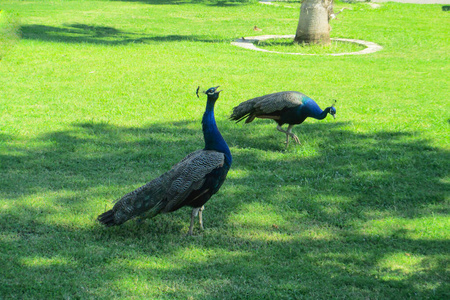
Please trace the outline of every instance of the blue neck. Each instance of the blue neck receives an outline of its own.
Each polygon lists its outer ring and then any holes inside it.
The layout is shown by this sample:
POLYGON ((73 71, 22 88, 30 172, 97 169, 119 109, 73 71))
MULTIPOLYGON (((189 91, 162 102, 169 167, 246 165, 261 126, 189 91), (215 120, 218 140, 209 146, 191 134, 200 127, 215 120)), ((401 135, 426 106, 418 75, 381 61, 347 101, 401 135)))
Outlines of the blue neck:
POLYGON ((315 116, 312 116, 315 118, 319 120, 321 120, 325 118, 326 118, 326 117, 330 110, 329 106, 328 108, 327 108, 320 113, 315 116))
POLYGON ((316 119, 321 120, 325 118, 329 112, 330 111, 330 107, 328 107, 324 110, 322 110, 311 98, 310 101, 307 102, 306 105, 308 107, 308 111, 309 117, 312 117, 316 119))
POLYGON ((232 159, 231 153, 229 148, 227 144, 220 133, 217 127, 214 115, 214 110, 215 100, 211 100, 208 96, 208 99, 205 112, 204 113, 202 121, 202 125, 205 143, 205 150, 213 150, 224 153, 228 164, 231 165, 232 159))

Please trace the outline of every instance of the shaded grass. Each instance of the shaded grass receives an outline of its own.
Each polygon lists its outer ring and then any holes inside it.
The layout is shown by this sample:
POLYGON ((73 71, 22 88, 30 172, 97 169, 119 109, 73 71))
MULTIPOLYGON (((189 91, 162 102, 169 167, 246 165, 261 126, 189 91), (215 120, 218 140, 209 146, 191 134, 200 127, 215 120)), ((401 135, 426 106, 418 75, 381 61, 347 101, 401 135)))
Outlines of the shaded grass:
MULTIPOLYGON (((411 134, 384 133, 361 135, 345 131, 345 124, 329 125, 325 126, 304 124, 308 139, 319 133, 322 137, 319 155, 301 158, 296 155, 234 148, 235 167, 230 173, 226 186, 209 204, 205 213, 207 229, 201 236, 191 238, 183 237, 188 225, 189 211, 183 210, 138 224, 131 222, 120 228, 103 229, 93 223, 97 211, 103 211, 103 201, 93 201, 99 197, 112 198, 129 190, 145 177, 150 178, 164 170, 181 150, 161 153, 165 140, 163 132, 172 137, 182 135, 183 139, 170 142, 174 149, 182 148, 184 144, 200 143, 191 123, 176 128, 170 123, 141 128, 124 128, 101 124, 86 123, 73 126, 79 138, 70 138, 70 132, 56 132, 38 140, 66 145, 75 146, 69 159, 64 152, 45 147, 35 152, 28 151, 17 164, 8 156, 1 159, 8 164, 8 182, 21 184, 21 196, 11 194, 3 209, 8 222, 4 222, 3 244, 10 252, 8 265, 17 270, 13 276, 5 274, 6 291, 15 295, 37 275, 42 280, 32 285, 41 294, 53 294, 55 283, 59 286, 58 295, 111 296, 119 297, 129 295, 169 298, 179 296, 233 298, 306 297, 325 298, 340 295, 382 295, 387 297, 394 292, 401 297, 445 295, 445 283, 439 278, 445 275, 447 236, 443 230, 448 224, 448 208, 443 202, 443 191, 447 189, 439 180, 448 167, 448 153, 411 140, 411 134), (349 142, 337 151, 328 146, 337 136, 349 142), (90 151, 84 150, 74 154, 87 143, 88 139, 97 146, 90 151), (23 242, 28 244, 26 254, 19 251, 23 242), (416 288, 422 282, 430 286, 429 295, 426 287, 416 288), (51 275, 60 272, 68 275, 60 278, 51 275), (148 146, 153 149, 148 155, 142 153, 148 146), (405 168, 395 161, 401 157, 405 168), (322 290, 323 283, 334 288, 322 290), (30 170, 44 169, 34 175, 30 170), (44 165, 40 160, 42 156, 47 157, 44 165), (265 189, 261 189, 261 181, 265 182, 265 189), (53 271, 42 278, 48 269, 53 271), (422 179, 425 172, 429 179, 422 179)), ((226 139, 255 146, 261 145, 260 139, 249 140, 243 132, 221 122, 226 139)), ((271 129, 262 134, 272 136, 271 129)), ((6 190, 18 190, 15 185, 6 190)))
POLYGON ((446 39, 445 15, 437 5, 384 4, 377 11, 356 3, 333 26, 334 37, 365 39, 384 45, 384 51, 362 57, 290 57, 249 51, 232 46, 227 42, 241 36, 254 35, 253 25, 263 28, 263 34, 289 34, 295 30, 299 9, 250 5, 217 5, 210 3, 131 1, 6 1, 1 4, 6 11, 20 12, 22 39, 0 62, 0 172, 0 261, 0 294, 2 298, 73 298, 244 299, 417 298, 448 299, 448 229, 449 111, 447 82, 449 45, 446 39), (189 226, 188 208, 139 223, 129 222, 120 227, 105 229, 94 222, 97 215, 112 206, 113 200, 164 172, 188 153, 203 146, 200 122, 205 100, 196 98, 195 89, 199 84, 204 88, 220 84, 224 90, 215 108, 218 126, 232 150, 235 162, 221 191, 208 202, 204 215, 206 231, 191 238, 184 236, 189 226), (303 144, 284 151, 283 135, 276 131, 274 122, 259 120, 245 126, 227 121, 231 108, 242 100, 279 90, 299 90, 312 97, 323 107, 337 98, 337 119, 309 120, 293 129, 303 144))

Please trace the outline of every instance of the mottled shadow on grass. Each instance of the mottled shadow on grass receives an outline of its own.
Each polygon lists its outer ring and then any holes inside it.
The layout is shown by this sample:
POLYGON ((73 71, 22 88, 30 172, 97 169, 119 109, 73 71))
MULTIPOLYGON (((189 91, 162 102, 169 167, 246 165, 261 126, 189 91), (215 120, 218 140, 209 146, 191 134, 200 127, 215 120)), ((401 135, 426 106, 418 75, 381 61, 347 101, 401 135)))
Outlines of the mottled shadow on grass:
MULTIPOLYGON (((106 178, 111 186, 135 187, 167 170, 189 152, 203 147, 202 135, 197 122, 163 122, 141 127, 125 127, 104 123, 87 122, 74 124, 72 129, 44 133, 31 143, 15 144, 1 159, 1 195, 7 202, 7 209, 0 211, 3 255, 8 255, 7 275, 0 280, 13 297, 31 290, 51 295, 54 283, 72 295, 79 293, 78 284, 87 287, 90 296, 106 297, 111 293, 94 285, 100 280, 106 286, 114 286, 115 281, 136 276, 144 279, 163 278, 166 284, 175 286, 186 280, 207 281, 208 288, 198 290, 198 298, 205 299, 211 297, 234 298, 241 293, 252 292, 255 298, 274 298, 281 295, 286 298, 314 297, 324 292, 318 283, 345 295, 384 295, 394 294, 399 297, 445 298, 448 286, 443 280, 446 276, 442 251, 449 248, 448 241, 410 238, 407 231, 398 230, 386 236, 366 234, 353 226, 369 219, 367 213, 372 211, 393 217, 410 218, 449 213, 443 208, 448 187, 443 180, 449 170, 449 153, 429 145, 428 141, 419 139, 411 132, 355 133, 333 123, 303 124, 297 128, 304 133, 302 141, 317 140, 318 155, 305 157, 292 151, 280 156, 261 155, 271 138, 283 139, 280 133, 270 129, 260 131, 259 136, 248 137, 245 129, 227 121, 219 121, 219 126, 234 155, 233 176, 229 176, 220 192, 208 202, 204 216, 206 231, 191 238, 184 236, 189 220, 189 211, 184 209, 141 222, 129 222, 120 227, 104 228, 94 222, 97 212, 85 211, 84 206, 93 196, 105 198, 107 207, 117 195, 101 195, 106 178), (244 224, 247 235, 229 219, 253 203, 274 210, 288 223, 278 228, 256 223, 244 224), (422 260, 423 267, 420 272, 407 276, 395 275, 395 270, 381 269, 380 262, 387 256, 403 253, 432 258, 422 260), (198 247, 211 250, 208 258, 193 263, 187 259, 172 267, 156 268, 154 263, 198 247), (54 214, 64 214, 66 209, 93 216, 91 225, 59 224, 51 221, 54 214), (321 238, 304 235, 293 227, 303 223, 327 229, 333 237, 321 238), (54 205, 42 208, 15 201, 37 193, 46 193, 54 205), (25 264, 27 260, 42 257, 43 261, 57 259, 66 262, 52 265, 44 284, 28 279, 45 272, 46 264, 25 264), (267 239, 274 231, 283 233, 283 238, 267 239), (76 197, 54 194, 62 191, 76 193, 76 197), (145 260, 147 264, 133 264, 134 259, 145 260), (434 288, 424 290, 425 281, 434 288), (85 271, 75 272, 81 265, 85 271), (242 285, 243 277, 250 285, 242 285), (381 278, 380 273, 393 279, 381 278)), ((177 289, 176 296, 186 298, 191 292, 177 289)), ((268 151, 282 152, 278 146, 268 151)))
POLYGON ((172 42, 187 41, 209 43, 222 42, 226 40, 208 38, 204 36, 194 35, 168 35, 156 36, 130 32, 122 31, 110 26, 99 26, 84 24, 65 24, 59 27, 35 24, 30 25, 23 25, 20 29, 23 39, 46 41, 50 42, 73 43, 84 43, 106 45, 114 46, 117 45, 123 45, 133 43, 155 43, 172 42))

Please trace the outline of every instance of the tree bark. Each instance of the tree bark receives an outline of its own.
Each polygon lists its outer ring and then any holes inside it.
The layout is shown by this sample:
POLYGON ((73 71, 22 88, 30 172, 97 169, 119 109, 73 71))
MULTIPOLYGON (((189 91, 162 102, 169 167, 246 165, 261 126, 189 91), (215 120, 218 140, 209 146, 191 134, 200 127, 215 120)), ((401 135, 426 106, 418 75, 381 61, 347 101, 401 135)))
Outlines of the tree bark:
POLYGON ((301 5, 300 15, 298 25, 294 42, 301 43, 315 43, 327 45, 331 43, 330 36, 329 16, 333 9, 333 0, 304 0, 301 5))

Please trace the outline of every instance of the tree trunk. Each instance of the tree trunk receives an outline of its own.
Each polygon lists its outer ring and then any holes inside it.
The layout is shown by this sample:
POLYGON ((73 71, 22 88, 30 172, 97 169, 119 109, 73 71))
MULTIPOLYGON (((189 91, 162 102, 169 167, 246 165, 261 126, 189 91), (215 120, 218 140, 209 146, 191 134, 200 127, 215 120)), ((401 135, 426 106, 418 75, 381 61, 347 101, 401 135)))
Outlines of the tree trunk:
POLYGON ((333 9, 333 0, 302 0, 300 15, 298 25, 294 42, 301 43, 310 43, 329 44, 331 43, 330 38, 329 14, 333 9))

